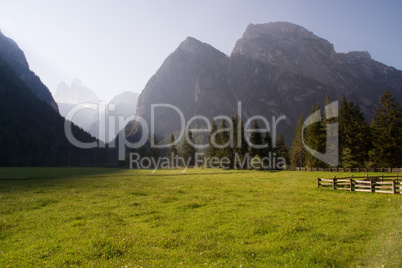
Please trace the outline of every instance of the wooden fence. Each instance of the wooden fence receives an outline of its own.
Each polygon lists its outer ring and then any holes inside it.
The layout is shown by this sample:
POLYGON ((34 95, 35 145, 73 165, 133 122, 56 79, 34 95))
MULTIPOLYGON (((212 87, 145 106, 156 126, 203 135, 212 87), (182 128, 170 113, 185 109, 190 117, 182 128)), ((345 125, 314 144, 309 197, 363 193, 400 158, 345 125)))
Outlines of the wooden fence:
POLYGON ((296 167, 295 170, 298 171, 312 171, 331 172, 346 172, 350 173, 355 172, 362 172, 367 173, 367 172, 396 173, 402 173, 402 168, 320 168, 300 167, 296 167))
POLYGON ((353 177, 353 174, 349 177, 338 178, 334 177, 329 179, 325 179, 317 178, 317 188, 337 190, 357 191, 362 192, 381 193, 394 194, 402 194, 402 183, 399 178, 397 173, 395 176, 369 176, 367 175, 363 177, 353 177))

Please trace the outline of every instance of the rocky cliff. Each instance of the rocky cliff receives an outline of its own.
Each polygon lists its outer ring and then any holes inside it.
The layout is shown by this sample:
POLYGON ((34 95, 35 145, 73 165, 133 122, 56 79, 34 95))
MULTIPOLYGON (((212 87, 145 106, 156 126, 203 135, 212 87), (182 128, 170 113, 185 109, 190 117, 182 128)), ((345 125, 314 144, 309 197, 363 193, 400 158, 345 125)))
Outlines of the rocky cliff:
POLYGON ((13 40, 3 35, 0 30, 0 59, 4 61, 11 69, 27 86, 34 94, 37 98, 43 101, 49 105, 55 110, 58 111, 58 107, 51 94, 47 87, 43 84, 39 77, 33 72, 30 69, 27 61, 25 57, 24 53, 13 40))
MULTIPOLYGON (((278 130, 284 133, 289 143, 300 114, 308 115, 313 105, 323 104, 326 94, 332 100, 340 100, 343 94, 352 100, 360 104, 368 119, 372 117, 372 112, 377 103, 379 96, 387 89, 400 100, 402 100, 402 72, 373 60, 367 52, 336 53, 332 44, 300 26, 285 22, 264 24, 250 24, 243 35, 236 43, 231 55, 227 56, 212 47, 193 38, 189 37, 167 58, 155 75, 151 78, 140 96, 138 103, 137 114, 141 116, 149 123, 151 122, 151 105, 161 103, 174 105, 182 111, 186 120, 195 115, 203 115, 209 119, 218 115, 236 115, 238 100, 242 103, 243 122, 253 115, 261 115, 269 119, 273 116, 285 115, 287 119, 278 130)), ((161 108, 154 118, 157 136, 163 137, 176 130, 181 126, 176 112, 161 108)), ((132 135, 138 130, 134 127, 131 131, 132 135)))

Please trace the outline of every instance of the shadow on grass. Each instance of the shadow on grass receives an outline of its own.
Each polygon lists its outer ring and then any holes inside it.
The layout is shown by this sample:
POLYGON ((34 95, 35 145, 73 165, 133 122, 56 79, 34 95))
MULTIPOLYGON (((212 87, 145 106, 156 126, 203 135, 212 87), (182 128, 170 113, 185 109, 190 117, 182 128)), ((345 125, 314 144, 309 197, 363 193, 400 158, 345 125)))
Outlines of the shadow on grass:
POLYGON ((57 179, 64 178, 84 177, 86 176, 91 177, 96 176, 98 177, 112 175, 110 174, 117 175, 124 172, 124 169, 104 168, 69 168, 37 167, 33 168, 21 167, 0 167, 0 181, 13 180, 20 180, 57 179))

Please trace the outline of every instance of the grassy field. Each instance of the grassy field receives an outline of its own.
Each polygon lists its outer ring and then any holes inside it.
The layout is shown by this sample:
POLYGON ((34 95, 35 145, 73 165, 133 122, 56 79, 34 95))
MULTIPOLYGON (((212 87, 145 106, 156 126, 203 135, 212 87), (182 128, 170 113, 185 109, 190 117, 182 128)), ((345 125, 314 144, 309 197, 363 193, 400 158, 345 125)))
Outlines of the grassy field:
MULTIPOLYGON (((155 267, 279 267, 402 267, 402 196, 316 189, 316 180, 318 176, 326 178, 332 177, 334 173, 201 170, 193 169, 181 174, 181 170, 158 171, 153 174, 148 170, 84 169, 0 168, 0 267, 155 267)), ((338 177, 348 175, 339 173, 338 177)))

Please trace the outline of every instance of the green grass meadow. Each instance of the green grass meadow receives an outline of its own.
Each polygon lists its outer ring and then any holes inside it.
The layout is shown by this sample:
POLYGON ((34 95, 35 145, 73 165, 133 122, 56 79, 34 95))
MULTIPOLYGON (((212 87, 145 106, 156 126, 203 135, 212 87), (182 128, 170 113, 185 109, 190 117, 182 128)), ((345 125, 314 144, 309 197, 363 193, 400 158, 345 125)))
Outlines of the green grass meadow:
MULTIPOLYGON (((402 267, 402 195, 376 194, 316 189, 316 177, 331 178, 335 173, 315 172, 291 172, 243 171, 212 169, 167 170, 159 170, 153 174, 150 170, 35 168, 0 168, 0 267, 216 267, 402 267)), ((338 177, 351 175, 344 173, 336 173, 338 177)))

